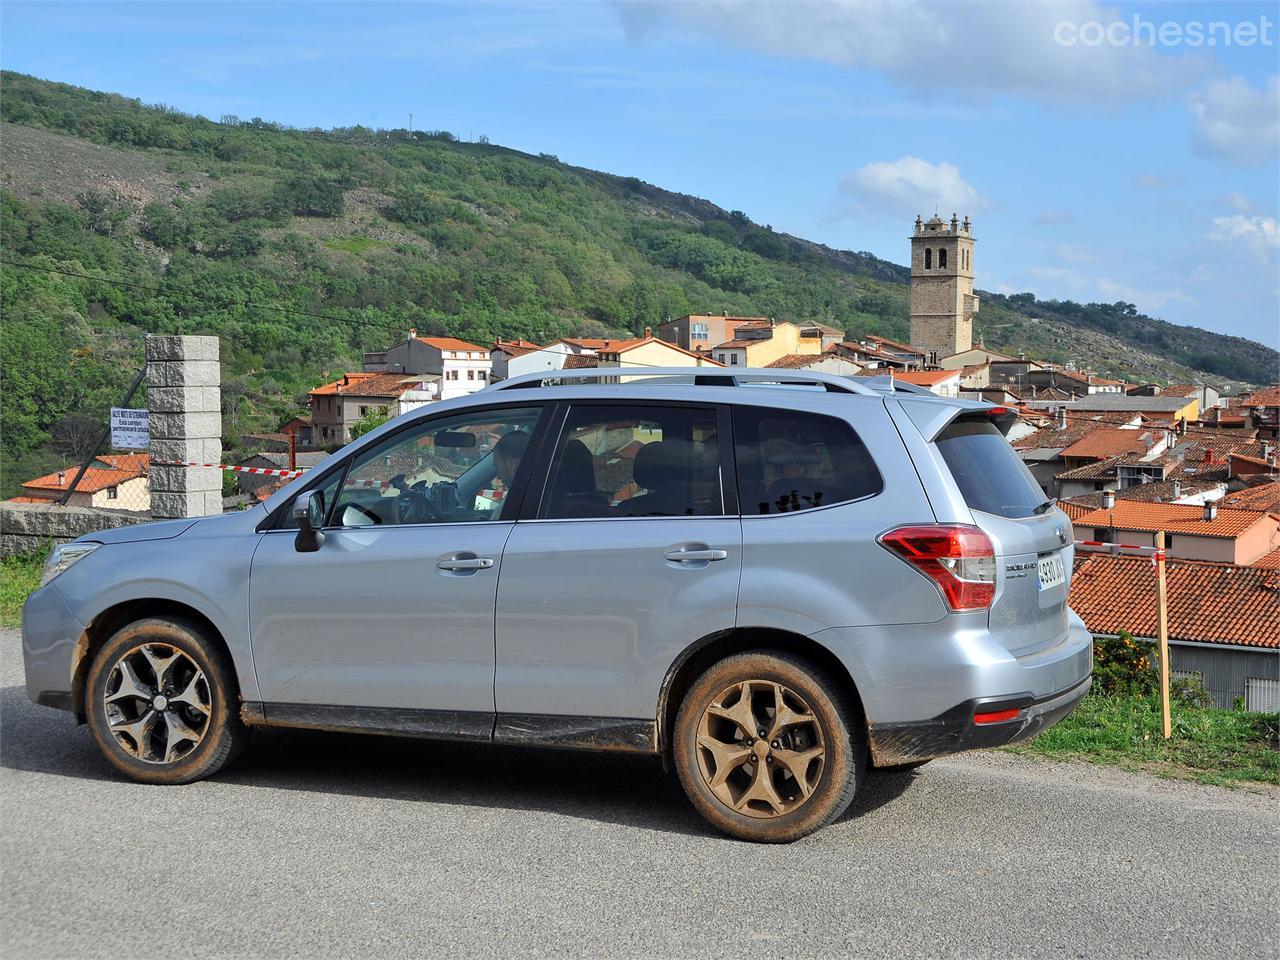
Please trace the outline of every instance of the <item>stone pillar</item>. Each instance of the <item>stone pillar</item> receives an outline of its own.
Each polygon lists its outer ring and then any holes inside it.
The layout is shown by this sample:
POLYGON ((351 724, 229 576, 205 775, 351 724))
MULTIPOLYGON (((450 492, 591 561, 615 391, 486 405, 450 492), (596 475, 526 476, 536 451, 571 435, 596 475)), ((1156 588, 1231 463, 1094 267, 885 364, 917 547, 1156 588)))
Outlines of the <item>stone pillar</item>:
POLYGON ((157 460, 219 464, 222 456, 219 339, 211 336, 151 336, 146 339, 147 378, 150 436, 150 491, 151 513, 156 519, 194 517, 222 513, 222 472, 215 468, 157 465, 157 460))

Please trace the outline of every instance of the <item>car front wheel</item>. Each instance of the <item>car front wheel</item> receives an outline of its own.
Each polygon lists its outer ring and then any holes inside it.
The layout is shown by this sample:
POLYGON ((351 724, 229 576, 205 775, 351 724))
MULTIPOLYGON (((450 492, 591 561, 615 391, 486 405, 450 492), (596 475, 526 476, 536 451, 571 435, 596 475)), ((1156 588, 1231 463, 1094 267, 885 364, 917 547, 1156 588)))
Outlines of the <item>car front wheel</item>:
POLYGON ((735 837, 760 842, 791 842, 835 820, 850 805, 865 770, 865 747, 853 719, 856 715, 841 687, 822 669, 784 651, 759 651, 734 655, 710 667, 691 687, 677 716, 673 755, 680 780, 693 805, 713 826, 735 837))
POLYGON ((158 784, 182 784, 210 776, 235 758, 249 735, 238 714, 238 697, 234 671, 223 648, 195 623, 179 619, 149 618, 127 625, 110 638, 95 657, 86 682, 85 711, 92 734, 107 760, 118 770, 135 780, 158 784))

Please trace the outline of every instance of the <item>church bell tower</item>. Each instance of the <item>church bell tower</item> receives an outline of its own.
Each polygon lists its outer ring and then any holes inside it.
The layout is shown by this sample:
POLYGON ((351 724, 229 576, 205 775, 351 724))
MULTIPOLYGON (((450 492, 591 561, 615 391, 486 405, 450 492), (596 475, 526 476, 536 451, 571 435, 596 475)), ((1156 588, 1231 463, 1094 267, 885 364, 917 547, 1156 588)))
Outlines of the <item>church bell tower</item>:
POLYGON ((911 242, 910 333, 911 344, 927 352, 936 352, 938 359, 970 349, 973 343, 972 318, 979 310, 979 298, 974 295, 972 257, 974 242, 968 215, 961 224, 954 212, 949 224, 936 215, 926 223, 917 217, 911 242))

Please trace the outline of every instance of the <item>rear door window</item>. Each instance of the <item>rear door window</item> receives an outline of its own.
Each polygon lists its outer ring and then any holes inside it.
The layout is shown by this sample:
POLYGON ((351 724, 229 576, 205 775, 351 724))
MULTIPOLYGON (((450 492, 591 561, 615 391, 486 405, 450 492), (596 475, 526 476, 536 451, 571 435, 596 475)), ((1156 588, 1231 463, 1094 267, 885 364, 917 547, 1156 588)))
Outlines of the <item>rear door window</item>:
POLYGON ((579 405, 571 407, 552 459, 540 515, 544 519, 569 519, 686 516, 718 516, 724 514, 716 409, 709 407, 682 407, 659 405, 631 404, 623 405, 579 405))
POLYGON ((849 424, 842 419, 799 411, 742 406, 734 408, 733 419, 740 501, 744 515, 789 513, 822 507, 875 495, 883 489, 883 480, 867 448, 849 424))
POLYGON ((970 509, 1013 519, 1030 517, 1046 501, 1046 495, 998 428, 987 419, 964 418, 955 421, 943 430, 935 442, 970 509))

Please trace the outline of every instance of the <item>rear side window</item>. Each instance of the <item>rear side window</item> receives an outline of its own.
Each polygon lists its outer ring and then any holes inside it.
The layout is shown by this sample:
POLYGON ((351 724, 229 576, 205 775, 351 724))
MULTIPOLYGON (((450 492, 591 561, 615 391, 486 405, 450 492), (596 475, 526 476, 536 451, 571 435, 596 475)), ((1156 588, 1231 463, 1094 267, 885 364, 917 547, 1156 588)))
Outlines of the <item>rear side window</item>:
POLYGON ((740 497, 743 515, 790 513, 835 504, 878 494, 884 486, 881 476, 865 445, 846 421, 840 419, 806 412, 742 406, 734 408, 733 418, 740 497))
POLYGON ((972 509, 1009 518, 1029 518, 1046 499, 1045 494, 998 428, 987 419, 961 419, 950 424, 939 436, 936 443, 968 506, 972 509))
POLYGON ((716 409, 637 404, 622 406, 584 405, 571 408, 552 461, 540 517, 548 519, 573 519, 645 517, 720 516, 723 511, 716 409))

